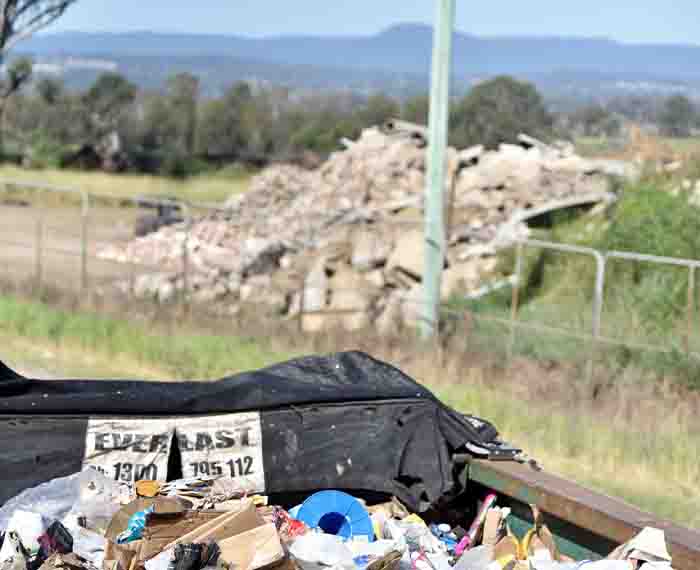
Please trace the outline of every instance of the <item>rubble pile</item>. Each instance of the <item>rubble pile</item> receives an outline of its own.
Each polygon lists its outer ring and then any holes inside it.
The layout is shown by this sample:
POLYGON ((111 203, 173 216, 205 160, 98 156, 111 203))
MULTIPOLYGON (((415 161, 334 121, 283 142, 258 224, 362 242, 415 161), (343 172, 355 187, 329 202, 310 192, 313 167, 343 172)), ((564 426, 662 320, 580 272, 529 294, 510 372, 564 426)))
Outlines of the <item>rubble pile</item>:
MULTIPOLYGON (((303 327, 311 332, 339 325, 352 330, 374 323, 385 333, 400 324, 415 325, 420 311, 423 265, 423 201, 426 165, 425 138, 375 129, 365 130, 357 141, 345 141, 346 149, 332 155, 319 169, 308 171, 286 165, 273 165, 254 178, 249 192, 228 201, 226 209, 186 225, 171 226, 122 246, 108 246, 99 253, 102 258, 156 267, 158 271, 138 276, 134 293, 167 302, 186 286, 194 302, 219 301, 234 312, 241 303, 266 303, 280 313, 293 316, 303 311, 303 327)), ((608 176, 633 176, 626 163, 586 160, 576 155, 571 145, 560 143, 551 146, 521 134, 517 144, 504 144, 492 152, 476 147, 462 151, 449 148, 445 207, 449 228, 449 243, 442 289, 443 298, 471 291, 493 277, 497 252, 527 234, 526 217, 554 209, 609 201, 608 176)))
POLYGON ((510 508, 499 507, 496 494, 484 496, 477 513, 449 524, 410 513, 396 498, 371 504, 342 491, 327 490, 314 493, 297 505, 271 505, 268 496, 245 494, 234 479, 223 477, 179 480, 166 483, 142 480, 135 483, 118 483, 90 467, 84 471, 25 491, 0 508, 0 569, 7 570, 256 570, 268 568, 291 570, 571 570, 584 566, 592 570, 673 570, 663 530, 649 527, 601 560, 575 561, 562 554, 536 506, 531 506, 534 524, 523 538, 515 537, 510 526, 510 508))

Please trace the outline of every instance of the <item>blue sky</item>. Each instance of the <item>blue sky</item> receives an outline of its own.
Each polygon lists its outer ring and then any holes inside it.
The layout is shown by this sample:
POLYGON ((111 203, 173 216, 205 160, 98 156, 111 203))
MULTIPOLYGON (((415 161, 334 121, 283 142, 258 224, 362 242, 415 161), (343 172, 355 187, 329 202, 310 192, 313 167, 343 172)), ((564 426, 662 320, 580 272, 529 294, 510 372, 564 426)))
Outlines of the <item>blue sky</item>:
MULTIPOLYGON (((369 34, 398 22, 432 22, 434 0, 200 0, 196 3, 189 0, 80 0, 52 30, 116 31, 135 30, 177 31, 199 33, 219 33, 254 36, 285 34, 369 34)), ((464 31, 481 35, 552 35, 603 36, 627 42, 700 43, 700 0, 583 0, 579 1, 551 0, 457 0, 457 27, 464 31)))

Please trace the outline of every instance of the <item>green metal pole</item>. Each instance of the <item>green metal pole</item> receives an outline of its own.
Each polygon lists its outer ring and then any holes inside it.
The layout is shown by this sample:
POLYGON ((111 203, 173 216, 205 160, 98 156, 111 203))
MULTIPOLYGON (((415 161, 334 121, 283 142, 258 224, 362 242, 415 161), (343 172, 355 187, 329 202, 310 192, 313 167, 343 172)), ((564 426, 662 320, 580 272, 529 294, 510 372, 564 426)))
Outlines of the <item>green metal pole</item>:
POLYGON ((445 255, 444 198, 449 109, 449 83, 451 64, 451 53, 455 14, 455 0, 437 0, 437 11, 434 34, 429 130, 428 166, 427 170, 425 200, 425 267, 423 279, 424 291, 424 302, 421 323, 421 334, 424 339, 430 339, 438 329, 441 279, 445 255))

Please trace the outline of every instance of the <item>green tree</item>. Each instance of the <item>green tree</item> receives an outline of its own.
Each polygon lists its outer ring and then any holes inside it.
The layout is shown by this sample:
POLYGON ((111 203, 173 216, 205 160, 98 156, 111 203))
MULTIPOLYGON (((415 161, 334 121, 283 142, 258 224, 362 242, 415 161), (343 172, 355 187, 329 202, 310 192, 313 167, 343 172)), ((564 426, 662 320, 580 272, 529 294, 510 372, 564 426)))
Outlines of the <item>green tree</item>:
MULTIPOLYGON (((61 16, 75 0, 0 0, 0 64, 4 63, 7 53, 19 42, 52 23, 61 16)), ((11 64, 7 70, 5 79, 0 89, 0 153, 2 152, 3 136, 5 121, 5 110, 9 100, 32 75, 32 62, 24 57, 11 64)))
POLYGON ((240 83, 231 87, 222 98, 209 101, 202 108, 198 137, 199 141, 198 146, 204 152, 211 155, 237 156, 241 154, 246 146, 247 138, 242 117, 243 113, 243 107, 251 102, 253 98, 250 88, 246 83, 240 83))
POLYGON ((108 72, 99 76, 95 82, 83 96, 83 100, 91 115, 93 129, 96 136, 101 137, 118 129, 128 110, 135 100, 138 89, 122 75, 114 72, 108 72))
POLYGON ((141 123, 140 146, 149 152, 174 152, 178 144, 178 139, 181 134, 181 124, 165 97, 160 94, 155 94, 145 99, 143 106, 143 117, 141 123))
POLYGON ((33 65, 31 60, 27 58, 19 58, 11 63, 8 67, 4 78, 0 83, 0 152, 2 152, 4 138, 2 135, 5 128, 5 112, 9 99, 16 93, 30 80, 33 70, 33 65))
POLYGON ((614 136, 620 133, 621 125, 619 121, 608 109, 599 104, 591 104, 584 107, 575 112, 571 117, 572 121, 576 127, 580 127, 584 136, 589 136, 593 137, 600 136, 614 136))
POLYGON ((403 106, 401 115, 404 120, 421 125, 427 125, 429 120, 429 113, 430 101, 428 95, 419 95, 406 100, 403 106))
POLYGON ((57 79, 46 77, 39 80, 36 84, 35 89, 40 101, 48 105, 56 105, 65 94, 65 86, 63 82, 57 79))
POLYGON ((686 96, 680 95, 675 95, 668 98, 665 103, 659 119, 660 126, 664 134, 673 137, 686 137, 690 135, 691 130, 698 120, 698 115, 696 107, 686 96))
POLYGON ((188 73, 180 73, 171 78, 168 82, 168 100, 176 125, 176 146, 178 152, 191 156, 195 153, 198 117, 198 105, 200 85, 197 77, 188 73))
POLYGON ((399 103, 394 99, 385 95, 377 94, 368 98, 364 107, 359 111, 358 116, 359 122, 365 127, 380 125, 391 118, 399 116, 401 111, 399 103))
POLYGON ((478 144, 482 144, 489 148, 496 148, 501 142, 515 141, 518 134, 522 133, 546 139, 552 135, 553 119, 547 111, 540 93, 532 84, 520 81, 508 76, 502 76, 482 83, 472 89, 455 108, 451 117, 451 124, 453 143, 460 148, 478 144))

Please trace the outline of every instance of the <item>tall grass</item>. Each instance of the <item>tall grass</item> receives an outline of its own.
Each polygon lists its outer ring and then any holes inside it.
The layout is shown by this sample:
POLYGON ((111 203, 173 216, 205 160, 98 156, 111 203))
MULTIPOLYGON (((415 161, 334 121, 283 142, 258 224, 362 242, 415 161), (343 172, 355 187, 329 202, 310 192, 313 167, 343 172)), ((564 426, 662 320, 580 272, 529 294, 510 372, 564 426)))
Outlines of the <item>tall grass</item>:
POLYGON ((173 328, 143 324, 134 324, 127 321, 90 312, 78 312, 52 308, 38 302, 20 301, 11 297, 0 297, 0 331, 46 343, 59 349, 63 346, 99 353, 108 359, 124 355, 128 356, 138 363, 156 366, 174 379, 210 379, 237 372, 254 369, 274 362, 285 355, 274 351, 254 339, 241 336, 225 336, 192 332, 180 334, 173 328))

